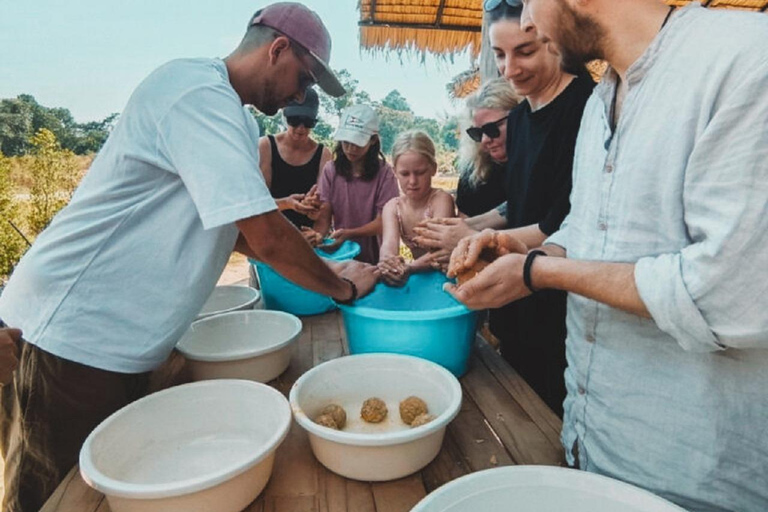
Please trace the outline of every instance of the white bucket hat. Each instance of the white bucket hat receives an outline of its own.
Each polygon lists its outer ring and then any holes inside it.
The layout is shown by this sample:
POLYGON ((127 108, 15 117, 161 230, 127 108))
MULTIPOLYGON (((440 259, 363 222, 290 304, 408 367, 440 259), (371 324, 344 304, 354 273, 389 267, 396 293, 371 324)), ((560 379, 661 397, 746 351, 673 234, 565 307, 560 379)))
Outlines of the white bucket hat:
POLYGON ((365 146, 370 140, 373 135, 378 133, 379 129, 379 120, 375 111, 369 105, 355 105, 349 107, 343 111, 340 121, 339 126, 334 135, 334 140, 345 142, 349 142, 358 146, 365 146))

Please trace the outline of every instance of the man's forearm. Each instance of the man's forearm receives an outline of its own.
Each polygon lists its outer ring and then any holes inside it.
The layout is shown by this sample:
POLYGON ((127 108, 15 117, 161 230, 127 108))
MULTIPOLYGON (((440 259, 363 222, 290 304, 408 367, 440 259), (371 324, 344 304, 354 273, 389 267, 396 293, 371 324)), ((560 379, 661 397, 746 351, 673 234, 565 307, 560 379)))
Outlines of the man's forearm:
MULTIPOLYGON (((535 259, 531 268, 531 281, 535 289, 556 289, 568 291, 642 317, 651 318, 649 313, 639 294, 635 283, 634 272, 635 265, 630 263, 611 263, 574 260, 562 257, 550 257, 540 256, 535 259)), ((559 246, 544 246, 548 248, 559 246)))
POLYGON ((291 225, 278 211, 265 214, 240 221, 237 224, 254 255, 260 260, 268 264, 281 275, 300 286, 331 297, 345 299, 350 296, 351 287, 337 276, 315 253, 296 228, 291 225))

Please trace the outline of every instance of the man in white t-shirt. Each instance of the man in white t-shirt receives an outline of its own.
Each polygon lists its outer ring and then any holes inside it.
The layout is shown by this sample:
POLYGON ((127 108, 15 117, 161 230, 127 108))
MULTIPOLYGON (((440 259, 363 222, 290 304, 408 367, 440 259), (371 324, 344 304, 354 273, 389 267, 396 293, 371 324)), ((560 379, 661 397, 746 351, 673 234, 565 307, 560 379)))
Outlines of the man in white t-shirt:
POLYGON ((39 509, 74 463, 84 438, 102 419, 146 392, 147 374, 164 361, 207 299, 234 248, 266 262, 295 283, 345 302, 370 291, 375 283, 374 268, 355 261, 335 268, 339 276, 318 258, 297 230, 279 213, 259 171, 258 126, 243 106, 250 103, 269 116, 292 100, 302 100, 305 89, 316 81, 327 93, 338 96, 345 92, 328 67, 331 46, 330 35, 317 15, 299 3, 278 3, 256 12, 240 45, 227 59, 185 59, 173 61, 152 72, 134 91, 118 123, 70 202, 45 230, 19 264, 0 299, 0 318, 24 331, 19 368, 12 382, 3 388, 0 439, 5 465, 4 512, 33 512, 39 509))

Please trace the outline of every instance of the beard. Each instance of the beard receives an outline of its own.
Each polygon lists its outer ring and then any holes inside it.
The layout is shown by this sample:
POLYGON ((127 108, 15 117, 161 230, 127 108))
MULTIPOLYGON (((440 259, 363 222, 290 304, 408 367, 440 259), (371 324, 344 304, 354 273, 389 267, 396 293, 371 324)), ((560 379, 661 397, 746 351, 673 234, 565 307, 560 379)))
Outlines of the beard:
POLYGON ((254 107, 267 116, 274 116, 283 105, 281 101, 276 96, 274 83, 270 81, 266 81, 263 86, 258 99, 254 103, 254 107))
POLYGON ((598 59, 604 59, 604 50, 606 39, 606 31, 593 18, 576 13, 564 0, 558 0, 560 10, 555 29, 556 45, 560 53, 564 69, 575 69, 583 67, 587 62, 598 59))

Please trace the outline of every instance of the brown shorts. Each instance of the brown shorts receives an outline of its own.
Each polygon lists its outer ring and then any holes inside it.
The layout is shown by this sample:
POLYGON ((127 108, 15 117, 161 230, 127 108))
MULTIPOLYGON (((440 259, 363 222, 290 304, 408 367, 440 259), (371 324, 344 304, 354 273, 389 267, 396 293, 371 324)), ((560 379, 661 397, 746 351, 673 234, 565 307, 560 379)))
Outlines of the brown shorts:
POLYGON ((2 408, 0 420, 0 447, 5 462, 3 512, 38 512, 61 481, 78 461, 79 451, 86 437, 100 422, 117 410, 144 395, 147 389, 149 374, 123 374, 97 369, 60 358, 22 340, 20 348, 20 365, 11 383, 2 387, 0 398, 2 408))

